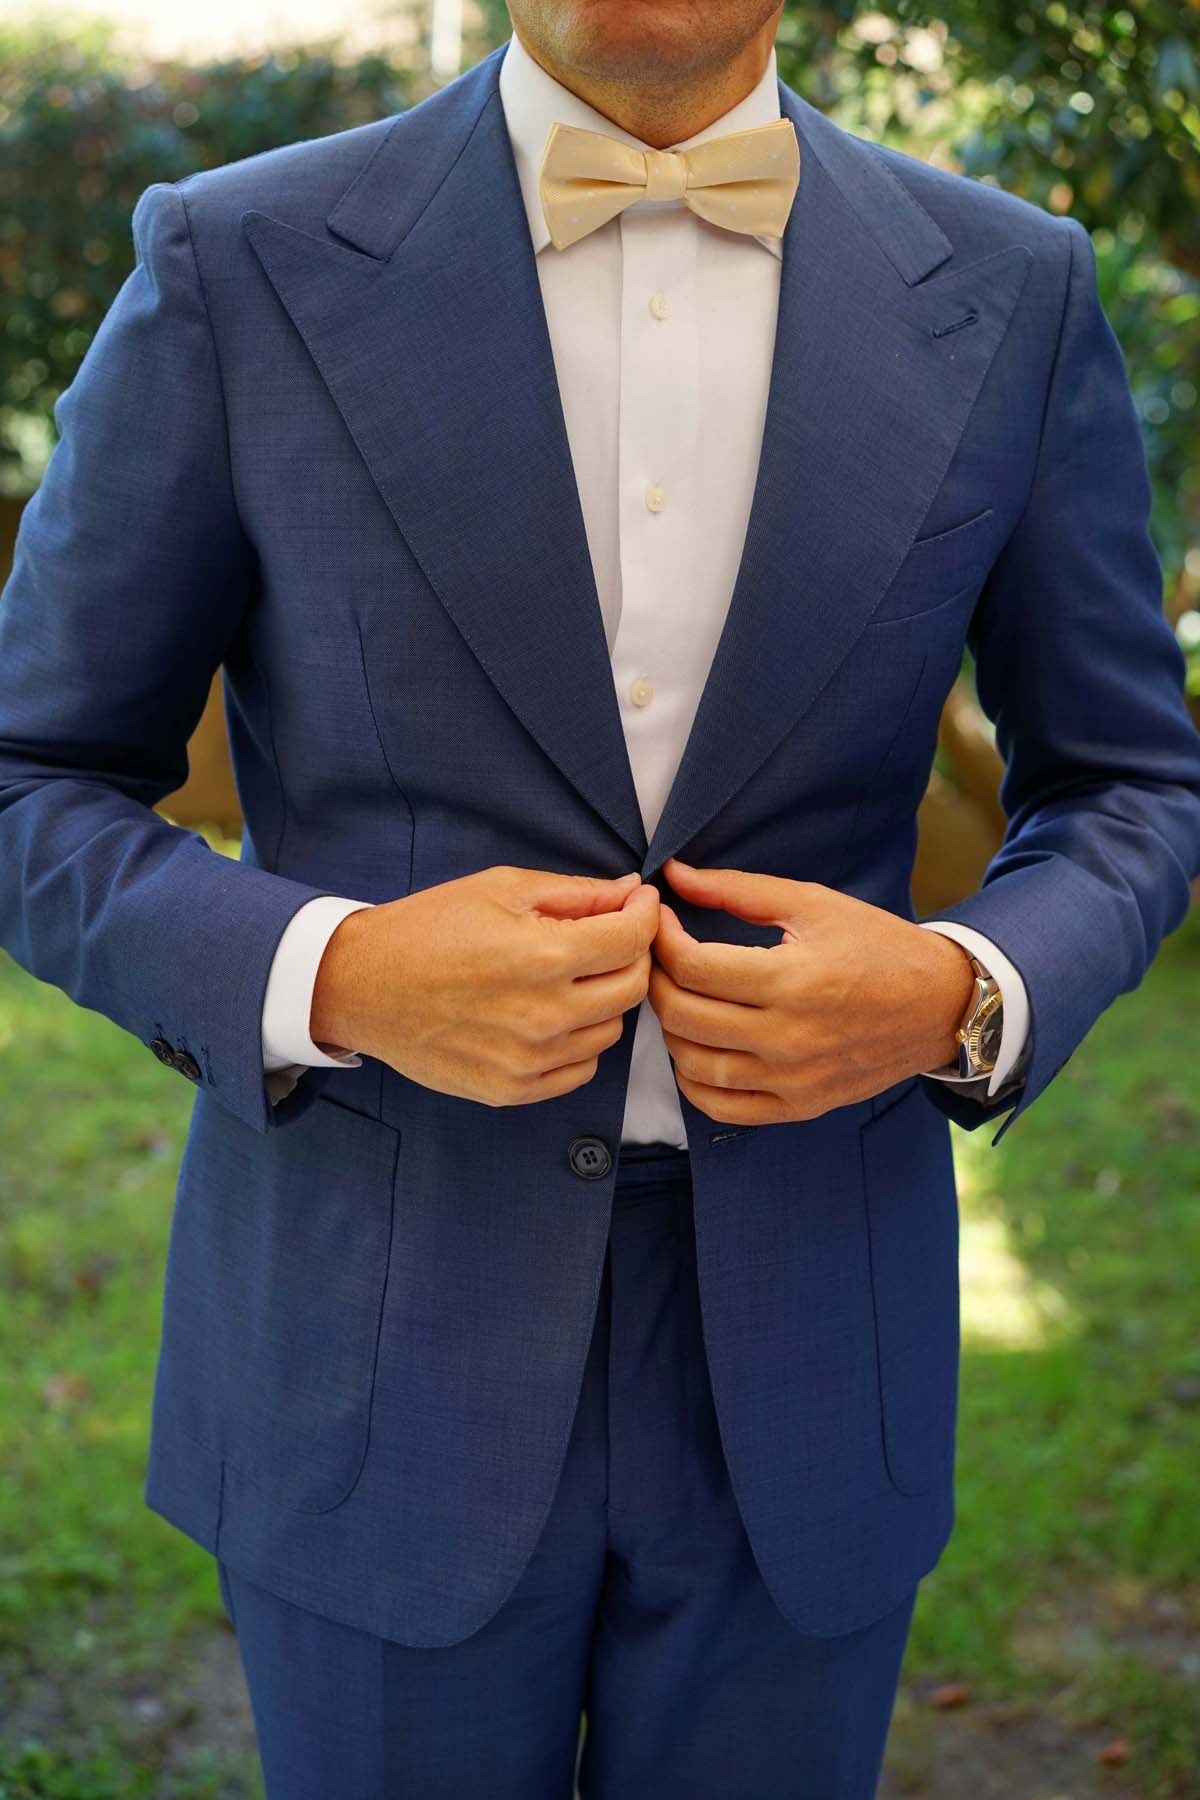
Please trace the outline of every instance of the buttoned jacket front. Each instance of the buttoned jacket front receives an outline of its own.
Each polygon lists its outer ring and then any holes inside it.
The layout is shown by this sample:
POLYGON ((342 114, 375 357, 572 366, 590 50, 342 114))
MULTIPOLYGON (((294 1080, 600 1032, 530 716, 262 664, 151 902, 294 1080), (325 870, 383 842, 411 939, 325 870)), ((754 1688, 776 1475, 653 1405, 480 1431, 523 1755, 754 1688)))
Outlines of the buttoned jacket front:
MULTIPOLYGON (((60 442, 23 522, 0 614, 0 940, 27 968, 192 1064, 197 1088, 172 1224, 146 1500, 247 1576, 299 1603, 410 1645, 452 1644, 478 1629, 512 1592, 546 1518, 567 1443, 600 1285, 613 1180, 570 1153, 579 1138, 619 1142, 632 1030, 577 1092, 531 1107, 491 1108, 424 1089, 379 1062, 309 1070, 277 1107, 265 1089, 258 1026, 270 956, 296 908, 327 892, 379 902, 498 863, 659 880, 667 856, 824 882, 909 918, 916 826, 943 703, 969 645, 1004 757, 1009 833, 979 892, 945 913, 987 933, 1020 972, 1029 997, 1033 1049, 1015 1120, 1182 917, 1200 857, 1200 759, 1146 524, 1149 490, 1120 354, 1098 306, 1087 234, 1010 196, 853 138, 780 83, 802 150, 801 182, 784 241, 777 332, 760 466, 730 611, 670 793, 647 843, 618 715, 522 200, 495 87, 502 49, 411 112, 147 189, 133 215, 138 262, 59 406, 60 442), (220 663, 245 828, 240 862, 148 811, 183 778, 186 743, 220 663)), ((1000 1111, 916 1075, 869 1100, 791 1125, 729 1128, 682 1101, 691 1159, 705 1342, 730 1476, 760 1569, 781 1610, 801 1631, 843 1633, 884 1614, 938 1558, 952 1527, 958 1336, 957 1215, 948 1118, 975 1127, 1000 1111)), ((672 900, 695 935, 764 944, 776 934, 672 900)))

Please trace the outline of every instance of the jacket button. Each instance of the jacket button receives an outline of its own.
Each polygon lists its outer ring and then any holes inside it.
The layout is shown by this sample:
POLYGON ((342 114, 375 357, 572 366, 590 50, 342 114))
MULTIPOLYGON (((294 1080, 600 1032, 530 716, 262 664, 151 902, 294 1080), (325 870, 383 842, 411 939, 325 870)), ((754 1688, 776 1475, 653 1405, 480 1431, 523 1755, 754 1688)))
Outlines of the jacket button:
POLYGON ((161 1037, 156 1037, 148 1043, 152 1051, 159 1060, 168 1066, 175 1066, 176 1054, 174 1048, 168 1041, 161 1037))
POLYGON ((608 1147, 601 1139, 591 1136, 584 1136, 572 1140, 568 1149, 568 1158, 573 1171, 582 1178, 593 1179, 600 1178, 607 1174, 612 1165, 612 1158, 608 1147))
POLYGON ((199 1082, 201 1078, 201 1070, 195 1059, 187 1051, 180 1051, 175 1054, 174 1061, 174 1066, 191 1081, 199 1082))

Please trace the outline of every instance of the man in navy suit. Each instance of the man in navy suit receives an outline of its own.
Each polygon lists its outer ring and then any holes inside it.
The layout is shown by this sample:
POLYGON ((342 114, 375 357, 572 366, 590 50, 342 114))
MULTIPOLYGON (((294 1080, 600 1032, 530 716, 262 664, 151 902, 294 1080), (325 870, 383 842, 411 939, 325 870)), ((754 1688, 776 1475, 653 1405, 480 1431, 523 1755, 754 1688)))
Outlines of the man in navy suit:
POLYGON ((576 1775, 586 1800, 865 1800, 874 1792, 916 1591, 952 1531, 958 1340, 957 1212, 948 1120, 1010 1128, 1183 917, 1200 860, 1200 756, 1148 531, 1149 483, 1120 351, 1098 303, 1090 241, 1077 223, 844 133, 776 78, 778 6, 759 0, 513 0, 514 37, 410 112, 146 189, 132 214, 137 261, 57 409, 59 443, 26 511, 0 609, 0 941, 26 968, 127 1029, 197 1088, 172 1222, 146 1502, 214 1555, 244 1661, 270 1800, 568 1800, 576 1775), (934 921, 912 917, 915 816, 965 645, 1005 763, 1006 836, 978 891, 934 921), (246 829, 238 862, 152 810, 186 775, 186 746, 219 665, 246 829))

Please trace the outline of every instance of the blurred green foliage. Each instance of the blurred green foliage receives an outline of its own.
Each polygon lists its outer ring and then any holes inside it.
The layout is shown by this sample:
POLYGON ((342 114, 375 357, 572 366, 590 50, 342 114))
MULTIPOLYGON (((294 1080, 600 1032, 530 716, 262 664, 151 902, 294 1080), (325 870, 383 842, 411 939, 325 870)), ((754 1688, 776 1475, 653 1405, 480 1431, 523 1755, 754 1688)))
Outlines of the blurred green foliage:
POLYGON ((967 174, 993 177, 1003 186, 1058 210, 1069 210, 1090 228, 1113 224, 1115 215, 1137 208, 1170 261, 1200 277, 1200 9, 1193 0, 1130 0, 1124 5, 1054 1, 1021 7, 1010 0, 896 0, 878 11, 851 0, 821 6, 790 0, 779 36, 781 74, 826 109, 866 83, 890 105, 890 124, 906 125, 915 101, 921 107, 952 91, 976 88, 969 129, 956 135, 956 151, 967 174))
POLYGON ((377 55, 350 60, 338 55, 336 40, 256 58, 235 58, 202 65, 133 63, 111 49, 111 27, 101 21, 65 33, 48 20, 17 28, 0 23, 0 468, 12 466, 26 459, 30 418, 52 426, 52 402, 68 383, 134 259, 129 215, 143 188, 288 143, 323 135, 401 110, 411 98, 410 75, 377 55))

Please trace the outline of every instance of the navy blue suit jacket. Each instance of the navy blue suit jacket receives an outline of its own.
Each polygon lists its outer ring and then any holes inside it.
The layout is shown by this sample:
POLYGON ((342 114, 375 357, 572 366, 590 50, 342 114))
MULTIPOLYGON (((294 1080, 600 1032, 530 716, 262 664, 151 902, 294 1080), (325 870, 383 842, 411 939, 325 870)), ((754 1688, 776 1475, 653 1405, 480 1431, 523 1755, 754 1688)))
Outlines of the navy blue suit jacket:
MULTIPOLYGON (((500 51, 409 112, 146 189, 132 214, 137 261, 56 409, 60 438, 22 525, 0 612, 0 941, 22 965, 146 1041, 173 1045, 197 1086, 173 1217, 145 1499, 187 1534, 287 1598, 413 1646, 452 1644, 485 1623, 513 1589, 547 1514, 572 1421, 601 1278, 612 1183, 575 1174, 566 1148, 580 1134, 619 1143, 635 1014, 586 1087, 535 1106, 494 1108, 427 1090, 379 1062, 312 1072, 273 1110, 260 1057, 260 1006, 275 944, 297 907, 324 892, 379 902, 495 864, 656 879, 667 856, 821 882, 910 918, 916 811, 928 779, 940 711, 968 642, 1005 763, 1006 838, 978 893, 945 912, 986 932, 1021 970, 1032 1008, 1033 1058, 1011 1125, 1183 917, 1200 859, 1200 755, 1147 526, 1148 480, 1122 357, 1097 300, 1090 240, 1078 224, 844 133, 781 83, 801 143, 802 179, 785 238, 777 341, 756 494, 729 616, 670 797, 647 845, 623 738, 525 217, 497 90, 500 51), (186 745, 220 664, 245 831, 239 862, 151 810, 186 776, 186 745)), ((814 1120, 737 1130, 682 1102, 691 1156, 707 1355, 733 1485, 768 1589, 800 1630, 835 1635, 879 1617, 935 1562, 952 1527, 958 1341, 957 1214, 948 1117, 973 1128, 1001 1111, 916 1075, 814 1120)), ((735 943, 774 942, 776 933, 672 899, 686 928, 735 943)))

